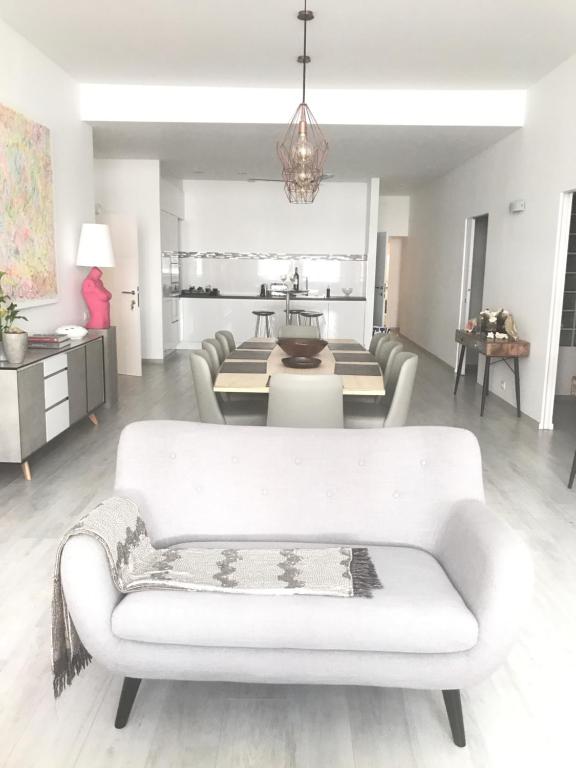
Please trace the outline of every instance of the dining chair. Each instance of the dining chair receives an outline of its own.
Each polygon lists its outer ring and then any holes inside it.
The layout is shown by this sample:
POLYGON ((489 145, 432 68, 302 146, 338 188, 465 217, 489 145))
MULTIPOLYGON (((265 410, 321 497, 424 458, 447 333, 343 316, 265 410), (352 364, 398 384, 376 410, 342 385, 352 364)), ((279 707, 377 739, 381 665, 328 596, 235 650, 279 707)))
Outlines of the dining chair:
POLYGON ((373 335, 369 347, 369 351, 372 355, 376 355, 377 348, 380 342, 389 338, 389 332, 380 332, 373 335))
POLYGON ((394 339, 390 339, 387 341, 381 341, 378 343, 375 355, 377 361, 381 368, 384 379, 384 383, 386 387, 387 370, 390 369, 397 354, 403 351, 403 344, 394 339))
POLYGON ((215 338, 207 338, 202 341, 202 349, 208 352, 216 360, 218 368, 223 363, 226 357, 226 354, 224 349, 220 342, 215 338))
POLYGON ((339 428, 343 427, 343 387, 341 377, 333 374, 317 375, 285 374, 271 375, 269 387, 269 395, 267 425, 274 427, 312 427, 339 428))
POLYGON ((190 363, 200 423, 225 424, 260 426, 266 425, 267 398, 263 395, 248 401, 233 401, 221 403, 213 389, 213 378, 210 366, 210 353, 206 350, 195 350, 190 353, 190 363))
POLYGON ((347 398, 345 402, 344 415, 344 427, 349 428, 359 428, 398 427, 405 426, 409 412, 418 364, 418 356, 408 352, 401 352, 396 354, 393 360, 387 368, 387 377, 385 381, 385 395, 376 403, 360 402, 354 397, 347 398))
POLYGON ((278 332, 278 338, 320 338, 320 331, 316 326, 293 325, 283 325, 278 332))
POLYGON ((235 340, 233 335, 230 331, 226 330, 220 330, 215 333, 215 337, 220 343, 224 349, 226 358, 236 349, 236 345, 235 340))

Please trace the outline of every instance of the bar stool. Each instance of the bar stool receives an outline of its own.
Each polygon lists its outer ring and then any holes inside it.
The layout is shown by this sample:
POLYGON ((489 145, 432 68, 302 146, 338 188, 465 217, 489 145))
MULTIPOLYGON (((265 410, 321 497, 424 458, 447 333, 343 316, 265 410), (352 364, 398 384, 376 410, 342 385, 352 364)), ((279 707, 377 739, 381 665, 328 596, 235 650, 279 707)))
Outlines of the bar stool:
POLYGON ((323 312, 309 311, 302 311, 300 315, 302 324, 304 325, 315 326, 321 332, 321 320, 324 316, 323 312))
POLYGON ((255 337, 272 337, 271 322, 270 318, 276 313, 272 311, 260 310, 255 310, 251 313, 256 316, 255 337))
POLYGON ((301 325, 301 316, 304 311, 303 309, 290 309, 288 315, 288 325, 301 325))

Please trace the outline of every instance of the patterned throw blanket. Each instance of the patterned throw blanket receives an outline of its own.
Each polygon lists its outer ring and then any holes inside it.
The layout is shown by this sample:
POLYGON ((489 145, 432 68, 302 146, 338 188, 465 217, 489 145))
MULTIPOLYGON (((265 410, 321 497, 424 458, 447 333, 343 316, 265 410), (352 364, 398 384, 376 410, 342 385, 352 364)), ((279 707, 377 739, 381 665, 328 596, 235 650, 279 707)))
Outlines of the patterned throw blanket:
POLYGON ((102 544, 107 557, 111 575, 117 589, 123 593, 159 589, 237 593, 261 595, 307 595, 345 597, 372 597, 372 590, 382 588, 367 549, 346 547, 283 549, 153 548, 137 505, 129 499, 115 497, 103 502, 68 531, 60 543, 56 559, 52 611, 53 694, 58 697, 74 678, 91 660, 78 635, 68 612, 61 582, 60 565, 63 548, 68 539, 77 535, 90 535, 102 544))

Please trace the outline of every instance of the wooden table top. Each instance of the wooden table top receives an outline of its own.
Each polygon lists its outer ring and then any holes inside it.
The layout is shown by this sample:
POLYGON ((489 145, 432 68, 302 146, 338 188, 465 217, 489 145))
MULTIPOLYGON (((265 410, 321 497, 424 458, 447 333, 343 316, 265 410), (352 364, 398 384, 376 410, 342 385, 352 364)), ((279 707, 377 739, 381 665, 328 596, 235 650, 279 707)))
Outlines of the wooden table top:
POLYGON ((214 384, 215 392, 268 393, 270 376, 274 374, 294 373, 300 375, 336 374, 342 377, 344 395, 367 395, 382 396, 385 392, 381 370, 375 358, 359 343, 350 339, 330 339, 326 347, 317 355, 322 361, 319 367, 312 369, 293 369, 283 365, 282 358, 288 356, 277 344, 275 340, 256 338, 242 343, 222 364, 214 384))
POLYGON ((512 340, 508 339, 504 340, 489 339, 484 334, 476 333, 470 333, 463 330, 457 330, 455 336, 455 341, 465 346, 471 347, 475 349, 479 352, 489 357, 528 357, 530 350, 530 342, 523 340, 512 340))

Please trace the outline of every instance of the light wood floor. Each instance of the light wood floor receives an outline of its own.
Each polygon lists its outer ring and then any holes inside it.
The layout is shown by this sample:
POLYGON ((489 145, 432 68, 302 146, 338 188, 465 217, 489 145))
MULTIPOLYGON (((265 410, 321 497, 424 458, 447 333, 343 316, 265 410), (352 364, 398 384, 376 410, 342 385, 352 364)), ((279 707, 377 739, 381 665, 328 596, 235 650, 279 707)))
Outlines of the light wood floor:
POLYGON ((165 366, 145 365, 143 379, 121 378, 119 408, 99 411, 100 427, 94 428, 87 419, 38 453, 32 460, 33 482, 25 483, 18 467, 0 464, 0 766, 15 768, 94 768, 168 768, 186 765, 195 768, 411 768, 573 768, 576 764, 576 741, 573 736, 576 683, 576 495, 565 487, 576 440, 576 415, 573 402, 561 403, 555 433, 539 433, 531 420, 516 418, 512 409, 491 395, 484 420, 478 416, 480 389, 467 381, 453 400, 451 370, 431 357, 422 356, 411 423, 446 424, 471 428, 482 444, 488 501, 530 542, 536 562, 537 585, 532 614, 506 665, 482 684, 463 693, 469 747, 461 751, 452 745, 440 693, 424 691, 143 682, 128 728, 118 732, 112 727, 121 681, 93 663, 56 704, 51 695, 49 615, 52 567, 57 540, 70 523, 112 489, 116 445, 120 429, 132 420, 162 418, 191 419, 194 415, 186 353, 174 355, 165 366))

